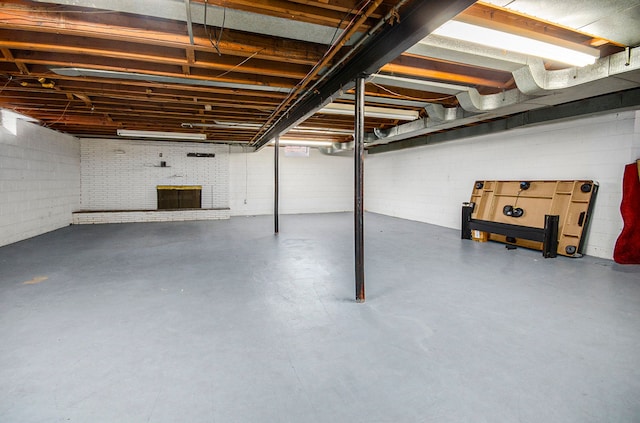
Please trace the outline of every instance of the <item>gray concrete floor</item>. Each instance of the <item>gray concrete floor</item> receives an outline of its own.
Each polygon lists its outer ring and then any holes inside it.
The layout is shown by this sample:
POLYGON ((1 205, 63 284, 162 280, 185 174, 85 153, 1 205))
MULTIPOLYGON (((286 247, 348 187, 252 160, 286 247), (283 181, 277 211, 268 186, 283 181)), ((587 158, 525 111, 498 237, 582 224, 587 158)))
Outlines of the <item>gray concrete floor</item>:
POLYGON ((282 216, 280 236, 272 236, 272 217, 234 218, 228 221, 75 226, 0 248, 0 422, 477 422, 640 422, 640 266, 620 266, 603 259, 543 259, 539 252, 522 249, 508 251, 500 244, 460 240, 458 231, 372 214, 366 216, 367 303, 354 303, 352 214, 282 216))

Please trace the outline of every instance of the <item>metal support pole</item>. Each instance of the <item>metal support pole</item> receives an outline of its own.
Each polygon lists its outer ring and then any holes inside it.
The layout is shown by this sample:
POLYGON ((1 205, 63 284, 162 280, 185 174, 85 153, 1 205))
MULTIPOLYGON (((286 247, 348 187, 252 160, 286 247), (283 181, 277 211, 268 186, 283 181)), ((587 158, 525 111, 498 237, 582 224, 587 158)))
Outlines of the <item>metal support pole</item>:
POLYGON ((274 146, 274 233, 277 234, 279 233, 279 213, 278 209, 279 203, 279 149, 280 143, 279 136, 276 136, 274 146))
POLYGON ((355 252, 355 276, 356 302, 365 302, 364 259, 364 165, 363 159, 364 153, 364 104, 365 82, 364 76, 360 75, 356 79, 355 125, 354 144, 354 169, 355 173, 354 194, 355 252))

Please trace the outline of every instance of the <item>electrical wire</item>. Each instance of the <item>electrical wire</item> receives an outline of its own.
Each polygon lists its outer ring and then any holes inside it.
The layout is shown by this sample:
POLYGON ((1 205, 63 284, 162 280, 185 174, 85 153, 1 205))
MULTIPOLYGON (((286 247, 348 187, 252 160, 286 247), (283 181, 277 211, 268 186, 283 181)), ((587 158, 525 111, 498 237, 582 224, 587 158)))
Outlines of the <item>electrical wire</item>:
POLYGON ((217 39, 216 45, 219 46, 224 28, 226 20, 226 7, 224 7, 223 10, 223 18, 221 26, 219 35, 217 39))
POLYGON ((215 29, 214 27, 214 33, 212 37, 207 24, 207 18, 208 2, 209 1, 205 0, 204 7, 204 25, 205 31, 213 48, 217 51, 218 55, 221 56, 221 52, 220 51, 219 46, 222 36, 226 19, 226 6, 223 10, 223 17, 222 24, 220 28, 220 34, 216 37, 215 29), (214 37, 217 38, 217 41, 214 41, 214 37))
MULTIPOLYGON (((342 35, 330 45, 322 57, 297 84, 293 88, 279 105, 273 111, 267 119, 265 123, 255 135, 251 141, 252 142, 267 128, 269 124, 286 105, 298 94, 300 90, 303 90, 310 81, 311 77, 319 72, 319 67, 329 55, 331 55, 335 48, 342 42, 343 38, 348 31, 344 31, 342 35)), ((349 29, 356 22, 356 18, 359 19, 366 7, 368 7, 374 0, 367 0, 353 17, 345 29, 349 29)))
POLYGON ((264 48, 255 52, 250 56, 246 58, 236 65, 234 66, 230 69, 212 78, 220 78, 232 72, 243 65, 258 54, 264 50, 266 49, 264 48))
POLYGON ((52 122, 50 122, 44 125, 45 127, 49 127, 56 124, 62 120, 65 117, 67 110, 71 103, 71 101, 69 101, 66 106, 61 115, 56 121, 52 122))
POLYGON ((432 98, 428 99, 409 96, 398 93, 391 90, 381 85, 372 82, 368 82, 378 88, 391 94, 399 98, 407 100, 422 101, 426 102, 443 101, 457 97, 454 95, 450 95, 442 97, 436 98, 432 98))
POLYGON ((342 24, 346 19, 355 10, 357 6, 355 4, 349 11, 345 13, 345 14, 337 25, 334 34, 331 39, 329 43, 329 45, 333 44, 335 41, 339 31, 342 24))
MULTIPOLYGON (((299 104, 311 93, 316 92, 316 87, 330 75, 348 58, 361 47, 365 40, 367 39, 386 23, 393 16, 398 15, 398 11, 408 0, 400 0, 392 10, 372 28, 370 28, 365 36, 360 38, 351 49, 351 50, 344 55, 321 77, 315 81, 313 85, 295 99, 292 108, 299 104)), ((282 114, 276 121, 272 126, 278 125, 288 114, 282 114)), ((262 129, 254 137, 251 142, 253 142, 257 136, 259 136, 263 129, 267 127, 266 122, 262 129)), ((274 112, 270 115, 269 120, 276 113, 274 112)))
POLYGON ((13 76, 11 75, 9 75, 8 79, 5 85, 0 89, 0 93, 4 92, 3 91, 9 84, 13 79, 13 76))
MULTIPOLYGON (((289 98, 293 96, 298 87, 300 87, 303 83, 317 68, 319 63, 321 63, 330 53, 338 44, 339 39, 335 41, 329 46, 324 54, 321 58, 307 74, 294 88, 289 95, 289 98)), ((372 1, 373 0, 368 0, 362 6, 354 16, 347 26, 348 28, 353 24, 355 20, 372 1)))

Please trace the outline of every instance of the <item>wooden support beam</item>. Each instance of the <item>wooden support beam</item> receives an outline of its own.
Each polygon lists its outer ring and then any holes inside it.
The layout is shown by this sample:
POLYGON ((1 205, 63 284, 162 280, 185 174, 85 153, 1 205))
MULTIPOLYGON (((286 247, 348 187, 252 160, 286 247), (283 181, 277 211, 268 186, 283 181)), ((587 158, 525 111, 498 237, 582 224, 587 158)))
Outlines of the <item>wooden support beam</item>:
POLYGON ((423 0, 410 3, 404 11, 405 15, 401 21, 391 26, 387 26, 371 38, 346 62, 340 70, 328 78, 314 90, 314 95, 307 98, 288 110, 285 118, 280 120, 251 143, 258 149, 264 145, 278 133, 284 133, 329 103, 338 92, 351 88, 357 75, 364 73, 370 74, 379 71, 383 66, 447 21, 475 2, 472 0, 452 0, 445 2, 434 0, 423 0))
POLYGON ((407 54, 403 54, 392 62, 383 66, 379 71, 401 76, 415 77, 432 80, 437 80, 474 86, 481 86, 493 88, 501 90, 511 88, 508 84, 512 77, 510 72, 491 71, 472 66, 450 63, 407 54))
MULTIPOLYGON (((81 81, 73 77, 56 75, 56 80, 68 90, 80 90, 93 96, 100 95, 114 98, 129 99, 128 95, 151 101, 155 98, 161 98, 163 102, 176 100, 180 102, 184 99, 191 102, 195 94, 201 101, 213 103, 219 100, 234 104, 234 107, 246 107, 239 104, 243 101, 249 101, 258 108, 262 107, 268 110, 275 104, 279 103, 286 94, 277 92, 244 90, 240 92, 233 88, 196 86, 187 85, 178 87, 171 84, 143 81, 130 80, 125 83, 121 81, 92 77, 83 77, 81 81)), ((51 76, 49 70, 42 70, 42 73, 32 72, 33 77, 44 76, 51 76)))
MULTIPOLYGON (((77 37, 71 45, 82 45, 83 41, 87 43, 95 43, 99 40, 120 41, 126 43, 136 43, 148 46, 159 46, 183 49, 191 46, 188 34, 182 35, 178 29, 172 31, 171 25, 161 21, 155 23, 143 18, 123 17, 116 13, 101 15, 100 20, 92 22, 87 20, 86 16, 80 13, 62 13, 53 17, 49 9, 42 8, 46 13, 38 13, 37 9, 26 8, 22 11, 13 4, 11 12, 4 12, 0 2, 0 29, 9 31, 0 38, 2 41, 18 40, 22 37, 37 37, 36 33, 56 34, 48 40, 52 49, 64 35, 77 37)), ((226 55, 261 58, 267 60, 313 65, 323 56, 326 47, 322 45, 294 41, 284 42, 278 38, 227 30, 218 48, 226 55)), ((215 51, 203 27, 194 27, 194 50, 210 52, 215 51)))
POLYGON ((191 74, 190 66, 194 64, 195 64, 195 52, 193 48, 189 47, 185 49, 187 64, 183 65, 182 66, 183 72, 186 76, 191 74))
MULTIPOLYGON (((128 71, 126 72, 164 77, 185 78, 181 66, 155 64, 148 66, 141 62, 137 63, 115 62, 107 60, 93 60, 85 56, 69 57, 62 58, 55 55, 44 53, 49 56, 36 55, 32 55, 24 62, 34 65, 40 65, 50 67, 76 67, 117 72, 121 72, 124 67, 128 71)), ((196 84, 200 81, 214 81, 235 84, 275 87, 290 89, 298 80, 294 77, 284 77, 266 76, 254 73, 222 72, 212 77, 211 71, 192 67, 189 77, 196 84)), ((49 72, 48 77, 52 76, 49 72)))
POLYGON ((30 74, 29 70, 25 64, 21 61, 15 59, 10 49, 5 47, 1 47, 0 50, 7 61, 13 62, 16 66, 22 75, 28 75, 30 74))
POLYGON ((194 67, 201 72, 205 71, 213 79, 224 73, 232 72, 238 74, 256 75, 267 81, 274 78, 288 78, 297 81, 308 73, 309 67, 301 64, 277 62, 255 58, 246 61, 235 56, 226 55, 222 57, 209 53, 201 53, 197 62, 194 49, 187 49, 186 54, 180 49, 172 49, 157 47, 132 46, 125 43, 109 43, 99 40, 90 46, 76 45, 69 39, 52 42, 50 38, 46 42, 30 41, 12 41, 1 38, 4 32, 0 30, 0 48, 20 50, 20 55, 6 60, 27 63, 60 63, 60 66, 79 67, 90 67, 94 64, 116 66, 128 68, 137 67, 141 69, 165 69, 169 66, 180 67, 181 72, 175 72, 179 76, 192 73, 183 72, 185 68, 194 67))
MULTIPOLYGON (((347 24, 358 12, 355 2, 331 2, 333 7, 328 8, 326 3, 317 1, 304 1, 270 0, 266 1, 244 0, 208 0, 208 4, 217 6, 263 14, 282 18, 332 27, 339 27, 344 28, 347 24), (295 3, 294 7, 291 3, 295 3)), ((378 20, 384 15, 377 13, 371 16, 371 20, 378 20)), ((204 0, 194 0, 193 2, 204 3, 204 0)))
POLYGON ((498 29, 530 38, 545 38, 550 37, 572 43, 585 45, 598 46, 605 44, 609 44, 618 46, 622 45, 609 40, 598 39, 567 27, 543 20, 533 19, 529 16, 505 8, 487 3, 479 2, 465 10, 456 17, 457 20, 471 24, 498 29))
POLYGON ((11 52, 8 48, 4 47, 3 46, 0 50, 7 61, 13 61, 15 60, 12 53, 11 52))
POLYGON ((83 101, 88 108, 91 109, 93 108, 93 105, 90 98, 86 95, 81 93, 75 93, 74 91, 73 95, 83 101))

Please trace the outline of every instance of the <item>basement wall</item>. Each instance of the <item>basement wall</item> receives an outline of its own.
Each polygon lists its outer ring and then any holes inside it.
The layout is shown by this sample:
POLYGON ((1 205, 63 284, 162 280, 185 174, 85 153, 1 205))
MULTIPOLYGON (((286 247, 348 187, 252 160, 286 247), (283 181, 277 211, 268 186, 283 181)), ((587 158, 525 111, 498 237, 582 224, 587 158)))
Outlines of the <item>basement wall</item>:
POLYGON ((32 237, 69 225, 72 217, 72 211, 78 208, 80 200, 80 147, 79 140, 69 135, 59 133, 19 119, 7 125, 11 130, 0 125, 0 246, 5 245, 32 237))
POLYGON ((635 111, 635 121, 633 138, 632 143, 632 154, 631 152, 632 161, 640 159, 640 111, 635 111))
POLYGON ((460 229, 461 203, 469 200, 475 180, 521 180, 592 179, 598 181, 600 186, 588 236, 585 253, 592 256, 612 259, 615 242, 623 224, 619 211, 623 170, 625 165, 640 158, 640 112, 631 111, 526 128, 401 151, 367 155, 365 167, 365 206, 368 211, 452 228, 460 229))
MULTIPOLYGON (((279 213, 287 214, 341 212, 353 210, 353 157, 323 155, 316 149, 309 149, 309 157, 287 157, 283 148, 281 148, 279 158, 280 175, 279 180, 279 213)), ((239 216, 272 214, 274 207, 274 152, 272 147, 266 147, 255 153, 243 153, 241 147, 233 146, 230 165, 231 215, 239 216)))
POLYGON ((225 209, 229 208, 229 147, 225 145, 218 145, 182 142, 167 142, 103 139, 81 139, 81 210, 86 211, 131 210, 157 210, 157 195, 156 186, 161 185, 202 185, 201 199, 203 208, 225 209), (187 153, 200 153, 215 154, 214 158, 202 157, 187 157, 187 153), (166 162, 166 167, 161 167, 162 161, 166 162))

